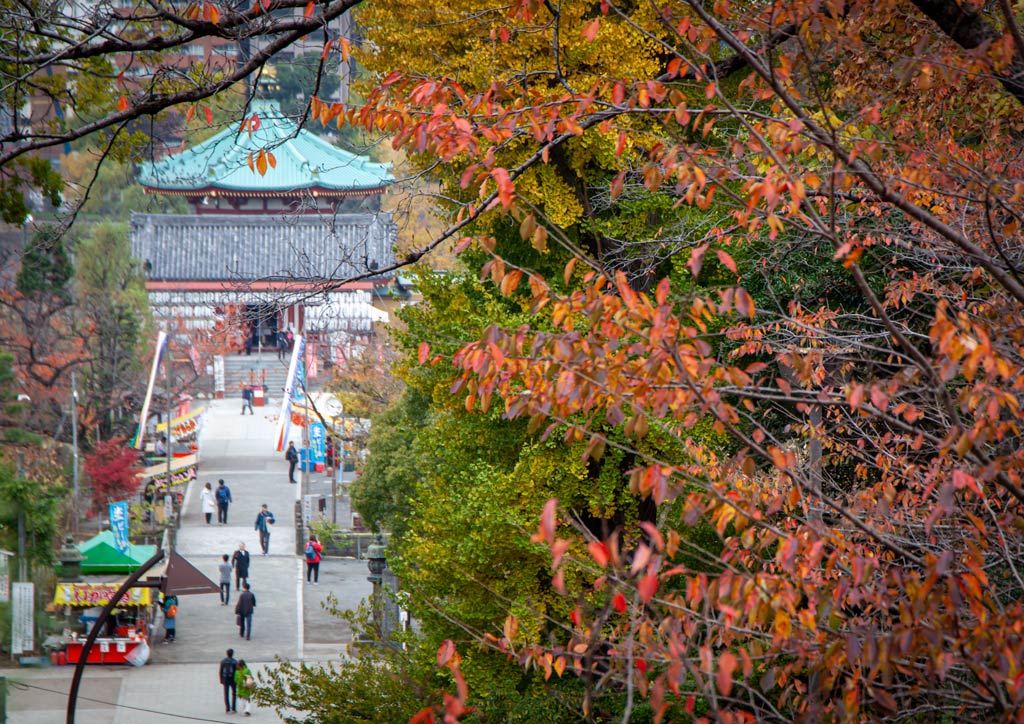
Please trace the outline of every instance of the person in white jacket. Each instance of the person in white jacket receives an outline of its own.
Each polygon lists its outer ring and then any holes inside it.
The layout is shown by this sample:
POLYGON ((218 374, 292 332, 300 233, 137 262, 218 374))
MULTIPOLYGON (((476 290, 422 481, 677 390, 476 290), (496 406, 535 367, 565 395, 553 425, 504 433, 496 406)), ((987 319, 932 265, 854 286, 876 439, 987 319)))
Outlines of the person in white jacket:
POLYGON ((201 493, 201 504, 202 512, 205 517, 206 525, 211 523, 212 514, 216 511, 217 507, 215 496, 212 489, 211 483, 207 482, 201 493))

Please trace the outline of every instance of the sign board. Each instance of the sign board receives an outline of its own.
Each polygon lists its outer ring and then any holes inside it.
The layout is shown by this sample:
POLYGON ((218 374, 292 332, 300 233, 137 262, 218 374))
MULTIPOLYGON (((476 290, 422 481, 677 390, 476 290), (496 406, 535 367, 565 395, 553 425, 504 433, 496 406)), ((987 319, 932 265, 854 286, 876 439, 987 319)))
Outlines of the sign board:
MULTIPOLYGON (((102 606, 107 604, 121 584, 117 583, 58 583, 55 591, 54 602, 58 604, 85 607, 102 606)), ((132 587, 126 592, 118 604, 120 606, 148 606, 152 600, 150 588, 138 588, 132 587)))
POLYGON ((172 496, 169 494, 164 496, 164 510, 165 520, 170 520, 173 515, 173 505, 172 496))
POLYGON ((309 432, 309 437, 310 453, 313 463, 322 465, 325 461, 325 453, 326 431, 324 425, 318 421, 310 425, 309 432))
POLYGON ((6 550, 0 549, 0 603, 8 603, 10 600, 10 557, 14 554, 6 550))
POLYGON ((12 632, 11 643, 11 652, 16 655, 34 651, 34 582, 16 582, 12 584, 11 609, 12 632))
POLYGON ((124 501, 109 504, 109 509, 110 527, 113 534, 115 546, 121 554, 126 554, 129 549, 128 510, 128 503, 124 501))

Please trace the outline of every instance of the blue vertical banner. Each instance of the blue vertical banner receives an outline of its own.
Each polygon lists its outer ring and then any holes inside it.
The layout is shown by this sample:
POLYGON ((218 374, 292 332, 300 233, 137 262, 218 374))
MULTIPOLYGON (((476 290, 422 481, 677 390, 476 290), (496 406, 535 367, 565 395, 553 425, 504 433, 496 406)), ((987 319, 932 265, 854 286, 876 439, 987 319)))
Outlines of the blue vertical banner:
POLYGON ((127 501, 122 501, 109 504, 109 509, 110 527, 113 534, 115 544, 117 548, 122 554, 126 554, 129 549, 128 506, 127 501))
POLYGON ((323 424, 319 422, 310 423, 309 436, 309 441, 311 452, 311 459, 314 464, 323 464, 325 461, 325 452, 326 432, 323 424))

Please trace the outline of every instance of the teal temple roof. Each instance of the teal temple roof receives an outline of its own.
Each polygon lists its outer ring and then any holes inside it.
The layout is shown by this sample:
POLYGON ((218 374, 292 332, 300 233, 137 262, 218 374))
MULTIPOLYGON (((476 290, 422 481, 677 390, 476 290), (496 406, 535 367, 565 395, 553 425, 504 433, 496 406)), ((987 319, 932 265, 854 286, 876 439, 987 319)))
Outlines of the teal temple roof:
POLYGON ((314 190, 337 195, 380 193, 393 179, 388 165, 372 162, 368 158, 347 152, 299 126, 293 118, 284 115, 275 101, 253 101, 247 118, 259 117, 257 129, 240 131, 240 124, 233 125, 196 146, 157 161, 139 164, 138 181, 150 191, 179 195, 194 195, 218 192, 225 196, 268 196, 302 194, 314 190), (277 167, 268 167, 265 176, 249 168, 250 153, 254 161, 261 149, 273 153, 277 167))

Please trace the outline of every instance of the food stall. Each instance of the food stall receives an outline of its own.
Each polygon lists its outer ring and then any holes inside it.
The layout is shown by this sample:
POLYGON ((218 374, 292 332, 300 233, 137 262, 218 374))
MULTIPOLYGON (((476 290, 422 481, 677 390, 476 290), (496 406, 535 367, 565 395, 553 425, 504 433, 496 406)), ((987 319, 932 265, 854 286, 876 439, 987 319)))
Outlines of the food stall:
POLYGON ((156 523, 162 523, 166 519, 168 508, 164 503, 169 494, 177 495, 177 505, 181 505, 185 490, 190 482, 196 479, 198 474, 198 456, 193 454, 172 458, 168 477, 168 464, 164 462, 147 467, 138 474, 145 502, 153 505, 154 519, 156 523))
MULTIPOLYGON (((143 665, 148 659, 155 612, 157 607, 153 588, 131 588, 125 594, 115 610, 115 615, 111 617, 89 653, 86 663, 107 664, 126 664, 143 665)), ((88 629, 96 619, 88 614, 107 603, 123 582, 124 578, 101 582, 70 582, 58 583, 54 599, 55 604, 68 607, 77 615, 78 622, 87 627, 85 631, 70 629, 64 635, 67 663, 76 664, 80 660, 88 629)))

